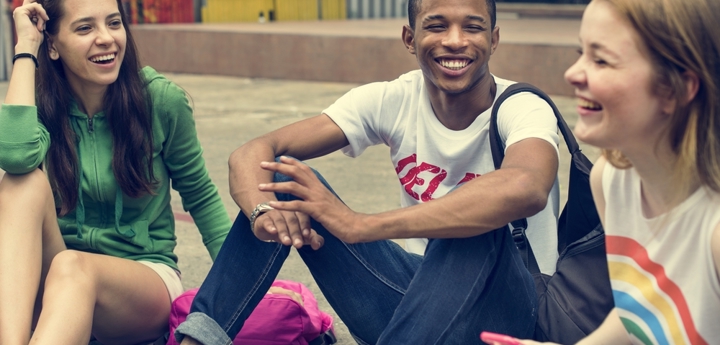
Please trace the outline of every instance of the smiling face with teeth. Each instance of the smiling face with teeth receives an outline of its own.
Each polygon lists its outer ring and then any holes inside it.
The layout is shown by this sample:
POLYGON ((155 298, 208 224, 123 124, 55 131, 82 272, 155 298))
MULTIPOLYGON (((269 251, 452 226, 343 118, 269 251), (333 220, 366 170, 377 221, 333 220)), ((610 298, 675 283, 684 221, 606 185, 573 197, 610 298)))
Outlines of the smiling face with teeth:
POLYGON ((89 91, 105 90, 107 86, 117 80, 124 56, 127 39, 125 29, 116 0, 63 0, 64 14, 60 20, 58 33, 50 38, 50 59, 61 61, 67 79, 75 94, 83 94, 89 91))
POLYGON ((403 31, 403 39, 408 51, 416 56, 430 92, 440 92, 453 95, 462 94, 474 89, 480 84, 487 86, 493 82, 488 67, 488 62, 499 41, 499 27, 493 27, 485 0, 422 0, 420 4, 414 27, 406 26, 403 31))
POLYGON ((655 73, 646 47, 641 44, 637 33, 630 23, 618 14, 613 5, 603 0, 594 0, 588 6, 583 16, 580 33, 581 47, 581 55, 576 63, 565 72, 565 79, 575 87, 578 101, 577 111, 580 116, 574 130, 575 135, 581 140, 598 147, 619 150, 624 153, 640 150, 648 144, 657 142, 668 125, 669 116, 662 115, 670 113, 671 102, 665 97, 661 97, 657 91, 655 73))

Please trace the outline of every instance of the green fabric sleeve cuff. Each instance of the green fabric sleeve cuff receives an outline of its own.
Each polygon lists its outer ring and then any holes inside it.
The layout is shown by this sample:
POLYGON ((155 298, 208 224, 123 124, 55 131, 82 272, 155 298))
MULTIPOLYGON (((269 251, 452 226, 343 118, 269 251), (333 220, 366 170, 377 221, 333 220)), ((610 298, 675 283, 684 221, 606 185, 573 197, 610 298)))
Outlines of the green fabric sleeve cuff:
POLYGON ((213 261, 214 262, 223 244, 226 237, 226 235, 224 235, 217 238, 206 244, 206 247, 213 261))

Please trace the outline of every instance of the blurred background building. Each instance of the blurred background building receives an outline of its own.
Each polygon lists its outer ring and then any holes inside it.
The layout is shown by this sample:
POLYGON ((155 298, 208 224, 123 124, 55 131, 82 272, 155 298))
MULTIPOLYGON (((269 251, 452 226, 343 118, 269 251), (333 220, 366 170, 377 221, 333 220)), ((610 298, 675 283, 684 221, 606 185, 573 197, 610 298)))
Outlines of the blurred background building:
MULTIPOLYGON (((369 62, 379 48, 387 56, 384 46, 362 39, 374 36, 390 21, 393 28, 403 25, 401 19, 407 17, 407 0, 122 0, 123 7, 135 25, 136 38, 148 62, 168 72, 223 74, 250 77, 305 79, 350 82, 366 82, 372 80, 384 80, 395 76, 401 71, 416 67, 414 62, 395 41, 398 36, 397 29, 392 29, 393 46, 406 61, 400 67, 380 73, 367 73, 361 78, 343 75, 350 68, 330 72, 334 76, 326 76, 312 68, 297 67, 294 74, 279 69, 268 61, 266 55, 292 54, 293 60, 283 65, 293 65, 314 57, 304 57, 308 44, 318 45, 326 50, 321 53, 355 57, 356 61, 364 57, 363 68, 373 68, 369 62), (252 57, 258 59, 251 71, 236 71, 237 66, 223 67, 217 71, 196 66, 221 66, 223 62, 199 56, 203 53, 234 57, 236 61, 251 62, 252 57), (359 40, 352 45, 367 44, 356 51, 345 48, 352 43, 328 41, 327 35, 355 36, 359 40), (242 40, 252 32, 258 33, 264 30, 268 34, 281 34, 290 41, 284 41, 278 36, 265 36, 255 41, 242 40), (238 51, 253 50, 255 56, 237 56, 238 51), (277 25, 257 27, 248 24, 277 22, 277 25), (284 51, 271 49, 280 45, 287 47, 284 51), (309 41, 307 35, 313 35, 319 40, 309 41), (199 34, 214 31, 212 36, 199 34), (233 31, 235 36, 221 35, 233 31), (269 68, 269 73, 256 72, 269 68), (181 25, 155 25, 172 23, 181 25), (238 23, 232 27, 226 24, 238 23)), ((549 55, 543 49, 549 42, 557 47, 558 33, 570 32, 576 38, 575 24, 563 23, 562 19, 579 20, 586 5, 590 0, 497 0, 498 19, 560 19, 560 23, 536 22, 525 25, 561 27, 538 38, 537 30, 531 28, 525 33, 518 32, 516 36, 529 38, 536 48, 514 52, 534 57, 532 73, 540 80, 544 80, 543 74, 558 73, 551 71, 543 72, 550 63, 538 60, 536 56, 548 56, 548 61, 567 55, 565 51, 549 55)), ((12 9, 22 4, 22 0, 0 0, 0 80, 8 80, 11 69, 14 37, 12 21, 12 9)), ((514 67, 507 76, 528 74, 514 67)), ((505 26, 502 31, 507 34, 513 28, 505 26)), ((561 68, 568 62, 555 63, 561 68)))
MULTIPOLYGON (((371 18, 398 18, 407 17, 407 0, 124 0, 126 8, 133 13, 133 23, 176 23, 203 22, 213 23, 226 22, 321 20, 356 19, 371 18)), ((554 4, 558 5, 577 4, 587 4, 590 0, 498 0, 498 9, 503 9, 505 4, 513 4, 510 9, 537 8, 537 4, 554 4)))

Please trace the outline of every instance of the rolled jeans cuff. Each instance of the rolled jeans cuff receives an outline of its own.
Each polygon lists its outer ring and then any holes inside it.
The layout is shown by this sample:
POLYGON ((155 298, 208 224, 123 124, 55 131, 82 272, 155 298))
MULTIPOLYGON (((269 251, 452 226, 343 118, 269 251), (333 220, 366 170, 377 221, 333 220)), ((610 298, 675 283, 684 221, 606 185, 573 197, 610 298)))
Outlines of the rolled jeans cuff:
POLYGON ((177 342, 180 344, 185 336, 189 336, 204 345, 232 345, 232 341, 227 335, 225 331, 210 317, 203 313, 198 312, 194 312, 189 314, 186 320, 177 327, 174 335, 177 342))

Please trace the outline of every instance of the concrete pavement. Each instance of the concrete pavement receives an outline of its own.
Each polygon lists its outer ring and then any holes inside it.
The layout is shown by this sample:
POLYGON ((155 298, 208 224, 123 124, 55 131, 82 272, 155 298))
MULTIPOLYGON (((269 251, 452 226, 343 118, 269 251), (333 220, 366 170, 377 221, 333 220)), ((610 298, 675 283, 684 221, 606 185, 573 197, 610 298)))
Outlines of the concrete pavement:
MULTIPOLYGON (((218 187, 226 208, 233 218, 239 210, 228 194, 227 158, 236 147, 255 137, 290 123, 316 115, 356 84, 237 78, 203 75, 165 74, 189 93, 194 107, 198 134, 205 150, 204 154, 211 177, 218 187)), ((349 206, 359 212, 374 213, 397 208, 399 204, 397 177, 389 160, 389 149, 379 146, 368 149, 360 158, 351 159, 337 152, 308 162, 321 172, 349 206)), ((185 288, 198 287, 206 275, 211 263, 195 226, 181 215, 177 225, 178 245, 176 249, 185 288)), ((355 344, 345 326, 335 315, 297 254, 294 250, 278 278, 299 281, 305 284, 316 294, 321 307, 335 316, 339 344, 355 344)), ((568 123, 573 126, 577 118, 574 110, 575 102, 569 97, 553 97, 568 123)), ((560 178, 564 201, 567 186, 568 158, 566 150, 561 148, 560 178)), ((593 162, 598 156, 598 150, 583 145, 585 152, 593 162)), ((182 212, 179 195, 173 194, 173 206, 178 212, 182 212)), ((7 82, 0 82, 0 100, 4 99, 7 89, 7 82)))

